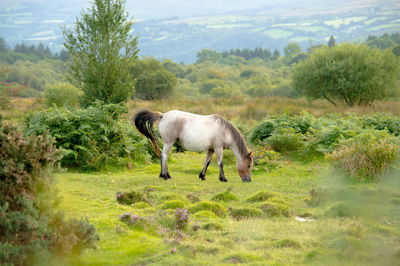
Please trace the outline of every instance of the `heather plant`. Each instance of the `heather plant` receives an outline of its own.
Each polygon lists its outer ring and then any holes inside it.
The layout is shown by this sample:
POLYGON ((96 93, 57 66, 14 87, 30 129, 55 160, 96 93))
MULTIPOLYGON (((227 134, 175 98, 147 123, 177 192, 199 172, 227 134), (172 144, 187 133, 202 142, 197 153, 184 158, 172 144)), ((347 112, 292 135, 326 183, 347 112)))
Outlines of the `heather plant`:
POLYGON ((118 203, 120 204, 127 205, 131 205, 135 203, 142 202, 148 202, 146 195, 142 195, 141 193, 134 191, 124 192, 118 191, 116 194, 116 198, 118 203))
POLYGON ((87 220, 75 220, 65 221, 61 213, 53 211, 58 203, 51 174, 53 169, 57 166, 60 155, 60 151, 55 148, 54 141, 45 130, 44 135, 24 137, 16 127, 9 123, 0 123, 0 236, 0 264, 11 265, 21 265, 47 262, 53 252, 64 253, 79 253, 82 248, 94 246, 94 242, 98 239, 95 229, 87 220))
POLYGON ((184 230, 187 226, 189 221, 189 217, 188 210, 185 208, 177 208, 175 211, 175 229, 182 230, 184 230))
POLYGON ((393 166, 399 160, 400 151, 399 140, 385 131, 371 130, 366 130, 355 137, 342 142, 336 150, 331 155, 327 155, 327 158, 333 161, 336 166, 341 168, 350 174, 351 177, 361 182, 377 180, 393 166))

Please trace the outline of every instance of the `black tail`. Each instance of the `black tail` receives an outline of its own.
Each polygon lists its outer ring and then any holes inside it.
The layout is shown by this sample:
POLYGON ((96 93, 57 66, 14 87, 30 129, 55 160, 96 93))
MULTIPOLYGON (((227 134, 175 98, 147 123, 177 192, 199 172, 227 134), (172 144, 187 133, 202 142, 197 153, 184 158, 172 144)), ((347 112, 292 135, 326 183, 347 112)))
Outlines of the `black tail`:
POLYGON ((135 125, 139 132, 149 139, 152 146, 158 156, 160 157, 160 151, 159 142, 157 137, 154 131, 153 124, 158 120, 162 118, 162 113, 157 112, 153 112, 146 110, 142 110, 137 113, 134 118, 135 125))

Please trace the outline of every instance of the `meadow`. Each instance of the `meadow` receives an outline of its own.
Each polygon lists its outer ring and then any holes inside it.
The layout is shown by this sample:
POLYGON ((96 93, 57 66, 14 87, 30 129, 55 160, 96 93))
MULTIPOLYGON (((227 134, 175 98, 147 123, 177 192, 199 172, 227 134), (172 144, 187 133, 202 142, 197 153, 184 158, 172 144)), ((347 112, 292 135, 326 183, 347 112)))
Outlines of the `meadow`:
MULTIPOLYGON (((227 150, 224 157, 225 173, 229 183, 223 183, 218 180, 218 168, 214 157, 203 182, 197 177, 205 159, 205 153, 182 152, 174 151, 169 158, 169 168, 172 178, 168 181, 158 178, 160 166, 157 160, 150 162, 134 162, 123 168, 108 167, 99 172, 84 172, 71 169, 58 171, 55 175, 61 202, 58 208, 69 218, 86 216, 96 228, 100 238, 95 249, 88 249, 71 257, 55 257, 53 263, 59 265, 229 265, 237 264, 258 265, 399 265, 400 257, 400 182, 398 178, 400 170, 396 166, 379 181, 362 183, 347 178, 347 174, 335 168, 322 155, 306 159, 288 154, 284 154, 263 164, 254 165, 252 183, 242 183, 235 168, 235 157, 227 150), (130 201, 121 201, 124 196, 130 201)), ((317 117, 332 113, 351 112, 361 114, 380 112, 398 115, 400 111, 398 102, 378 102, 368 107, 333 106, 323 102, 308 102, 303 99, 292 99, 273 97, 264 99, 223 99, 215 100, 208 98, 197 100, 167 99, 154 101, 130 101, 125 119, 129 119, 138 110, 145 108, 164 112, 171 109, 179 109, 203 114, 217 113, 239 125, 246 137, 250 129, 266 116, 285 113, 292 114, 307 111, 317 117)), ((20 114, 30 106, 40 107, 29 101, 26 105, 20 104, 20 114)), ((24 120, 15 116, 13 120, 24 120)))

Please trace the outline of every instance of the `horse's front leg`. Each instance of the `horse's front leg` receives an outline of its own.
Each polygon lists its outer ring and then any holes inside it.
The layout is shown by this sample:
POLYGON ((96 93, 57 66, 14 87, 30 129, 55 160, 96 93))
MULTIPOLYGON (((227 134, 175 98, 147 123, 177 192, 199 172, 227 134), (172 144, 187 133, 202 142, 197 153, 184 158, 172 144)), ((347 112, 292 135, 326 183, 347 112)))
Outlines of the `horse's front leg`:
POLYGON ((223 149, 222 147, 220 148, 216 148, 215 151, 218 164, 220 172, 219 175, 219 180, 222 182, 226 182, 228 181, 225 176, 224 174, 223 165, 223 149))
POLYGON ((164 146, 161 155, 161 172, 159 177, 164 179, 166 180, 171 178, 171 177, 168 171, 168 163, 167 165, 168 160, 168 156, 170 152, 173 145, 173 143, 164 143, 164 146))
POLYGON ((205 164, 200 174, 199 173, 199 178, 204 181, 205 179, 205 175, 208 167, 211 161, 212 157, 214 153, 214 150, 210 149, 211 150, 208 150, 206 159, 205 164))

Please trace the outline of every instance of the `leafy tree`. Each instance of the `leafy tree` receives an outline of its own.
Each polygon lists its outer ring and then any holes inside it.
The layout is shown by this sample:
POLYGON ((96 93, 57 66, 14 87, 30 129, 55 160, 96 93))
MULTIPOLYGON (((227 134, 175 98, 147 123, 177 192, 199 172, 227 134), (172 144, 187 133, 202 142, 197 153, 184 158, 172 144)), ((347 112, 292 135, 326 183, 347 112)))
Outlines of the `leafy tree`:
POLYGON ((135 96, 140 98, 149 100, 161 98, 165 97, 172 93, 176 86, 177 81, 175 75, 163 67, 159 61, 151 57, 140 60, 137 60, 131 68, 131 72, 135 78, 135 85, 136 89, 135 96))
POLYGON ((373 49, 363 44, 359 45, 355 44, 344 43, 331 48, 325 46, 317 50, 305 61, 301 62, 294 68, 293 75, 293 82, 295 89, 310 99, 316 99, 323 98, 335 104, 336 100, 341 100, 350 106, 370 104, 375 100, 383 99, 394 94, 398 88, 398 80, 399 68, 398 61, 391 51, 387 50, 383 51, 378 49, 373 49))
POLYGON ((8 52, 9 50, 6 43, 2 37, 0 37, 0 52, 8 52))
POLYGON ((176 78, 173 74, 168 71, 164 69, 161 69, 154 72, 146 72, 142 75, 136 80, 136 95, 140 98, 148 100, 163 98, 171 94, 177 83, 176 78))
POLYGON ((398 58, 400 55, 400 45, 397 46, 392 49, 393 54, 397 56, 398 58))
POLYGON ((285 61, 287 64, 290 64, 295 56, 296 56, 301 53, 301 48, 299 44, 295 43, 289 43, 288 45, 284 47, 284 51, 285 61))
POLYGON ((100 100, 106 103, 115 103, 126 102, 128 98, 134 91, 134 82, 129 67, 136 59, 138 51, 137 46, 138 38, 131 35, 132 20, 128 20, 128 14, 124 11, 126 0, 95 0, 93 4, 86 12, 81 12, 81 19, 77 18, 74 30, 64 29, 65 46, 71 58, 71 65, 69 71, 70 76, 69 79, 74 86, 81 88, 84 93, 83 98, 83 103, 86 107, 95 101, 100 100))
POLYGON ((222 54, 214 50, 203 49, 202 51, 198 52, 196 56, 197 58, 196 63, 202 63, 208 61, 215 62, 219 62, 222 58, 222 54))
POLYGON ((273 53, 273 59, 275 60, 280 57, 280 53, 279 50, 275 49, 273 53))
POLYGON ((336 44, 336 42, 333 36, 331 36, 328 42, 328 47, 331 48, 335 46, 336 44))

